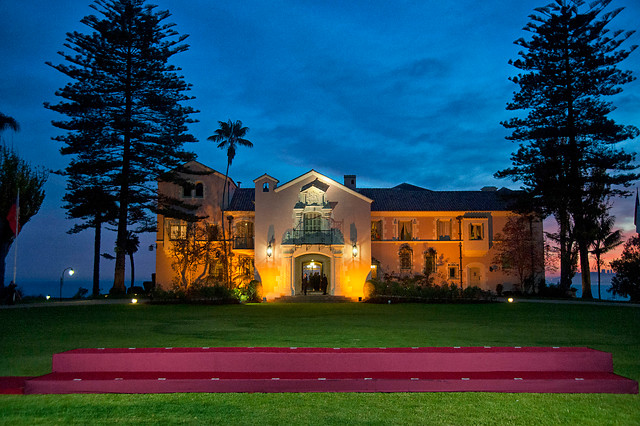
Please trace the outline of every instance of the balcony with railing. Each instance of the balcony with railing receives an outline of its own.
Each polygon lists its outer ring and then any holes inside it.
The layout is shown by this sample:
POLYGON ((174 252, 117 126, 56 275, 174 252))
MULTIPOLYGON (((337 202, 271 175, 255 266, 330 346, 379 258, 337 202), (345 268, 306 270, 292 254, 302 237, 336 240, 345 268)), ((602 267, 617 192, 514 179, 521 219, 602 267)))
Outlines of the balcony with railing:
POLYGON ((254 249, 254 237, 252 236, 236 236, 233 241, 234 243, 234 249, 254 249))
POLYGON ((335 228, 327 230, 310 230, 298 229, 288 230, 285 234, 283 238, 282 244, 301 245, 337 245, 344 244, 344 238, 340 229, 335 228))

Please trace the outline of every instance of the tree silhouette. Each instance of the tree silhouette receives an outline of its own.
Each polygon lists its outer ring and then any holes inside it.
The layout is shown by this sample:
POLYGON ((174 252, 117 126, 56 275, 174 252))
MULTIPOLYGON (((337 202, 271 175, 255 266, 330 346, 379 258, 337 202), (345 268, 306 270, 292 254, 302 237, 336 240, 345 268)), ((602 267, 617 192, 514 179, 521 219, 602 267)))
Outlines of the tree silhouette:
POLYGON ((615 295, 628 296, 632 302, 640 302, 640 235, 636 235, 629 238, 625 244, 621 257, 611 262, 611 267, 616 274, 612 279, 612 286, 609 291, 615 295))
POLYGON ((223 190, 223 196, 221 208, 221 220, 223 235, 223 239, 225 266, 225 271, 227 286, 231 287, 231 281, 229 271, 229 256, 225 231, 224 212, 228 204, 227 198, 228 194, 228 174, 229 168, 235 156, 237 146, 253 147, 252 142, 243 138, 250 129, 247 127, 243 127, 242 123, 239 119, 235 123, 229 120, 227 122, 219 121, 220 126, 213 135, 207 138, 207 139, 216 143, 218 148, 227 150, 227 163, 225 175, 225 182, 223 190))
POLYGON ((169 63, 169 59, 176 54, 187 50, 186 35, 178 35, 172 23, 165 23, 170 14, 166 11, 156 11, 154 6, 145 4, 144 0, 96 0, 91 6, 98 14, 87 16, 80 21, 93 31, 88 35, 79 32, 67 33, 65 47, 72 52, 60 52, 66 63, 57 65, 47 63, 73 80, 55 93, 64 100, 55 105, 45 104, 47 108, 68 116, 68 121, 53 121, 54 125, 67 133, 55 139, 64 143, 61 154, 74 156, 66 172, 76 177, 87 176, 87 186, 93 186, 96 175, 105 191, 117 199, 119 210, 117 221, 116 257, 113 292, 125 292, 124 278, 128 224, 137 224, 136 232, 155 231, 155 218, 151 215, 158 210, 156 183, 160 176, 166 181, 171 181, 173 171, 195 156, 182 149, 184 143, 195 141, 194 137, 187 133, 187 124, 194 121, 188 116, 195 111, 181 104, 192 98, 184 93, 191 88, 178 73, 179 69, 169 63))
POLYGON ((569 287, 573 238, 579 251, 582 276, 583 298, 590 299, 589 248, 592 242, 592 219, 600 210, 604 199, 617 195, 630 195, 623 188, 638 177, 633 171, 635 154, 629 154, 615 145, 638 136, 638 128, 618 124, 608 116, 615 107, 603 98, 621 92, 621 86, 633 80, 632 73, 616 68, 637 46, 625 50, 620 47, 634 32, 611 31, 606 27, 623 10, 604 11, 612 0, 597 0, 585 6, 585 1, 556 0, 549 5, 537 8, 524 29, 532 34, 530 40, 518 39, 515 43, 523 48, 519 59, 509 62, 523 73, 510 78, 519 88, 507 106, 507 110, 528 112, 525 117, 515 117, 501 124, 513 132, 507 139, 518 142, 520 148, 511 156, 513 167, 495 173, 498 178, 508 177, 520 182, 533 199, 558 221, 561 265, 561 286, 569 287))
POLYGON ((1 132, 5 130, 12 130, 17 132, 18 131, 20 127, 17 121, 13 118, 6 115, 2 113, 0 113, 0 132, 1 132))
POLYGON ((114 222, 118 214, 118 207, 113 196, 106 191, 100 186, 79 187, 73 184, 73 180, 69 178, 67 190, 68 190, 63 199, 67 204, 64 206, 67 210, 67 217, 75 219, 82 219, 86 222, 76 225, 67 233, 74 234, 90 228, 94 228, 94 250, 93 283, 92 293, 93 297, 98 297, 100 290, 99 284, 100 266, 100 255, 101 235, 102 225, 106 223, 114 222), (78 188, 73 190, 70 188, 78 188))
POLYGON ((134 257, 134 253, 138 252, 140 242, 138 236, 132 231, 128 231, 127 236, 126 242, 124 248, 125 253, 129 256, 131 268, 131 279, 130 288, 133 289, 134 285, 135 274, 134 257))
POLYGON ((9 250, 19 232, 28 221, 39 211, 45 196, 43 188, 48 176, 42 168, 33 167, 19 157, 14 151, 9 148, 2 146, 0 150, 0 288, 4 288, 6 260, 9 250), (17 214, 19 210, 18 228, 14 234, 15 224, 10 224, 7 218, 12 208, 17 214), (19 208, 16 208, 16 200, 19 191, 20 195, 19 208))
POLYGON ((594 239, 592 244, 591 253, 595 256, 597 268, 598 282, 598 299, 601 299, 601 277, 602 255, 612 250, 616 247, 622 244, 622 235, 620 230, 613 231, 613 227, 615 219, 613 216, 609 216, 605 211, 597 220, 595 224, 594 239))

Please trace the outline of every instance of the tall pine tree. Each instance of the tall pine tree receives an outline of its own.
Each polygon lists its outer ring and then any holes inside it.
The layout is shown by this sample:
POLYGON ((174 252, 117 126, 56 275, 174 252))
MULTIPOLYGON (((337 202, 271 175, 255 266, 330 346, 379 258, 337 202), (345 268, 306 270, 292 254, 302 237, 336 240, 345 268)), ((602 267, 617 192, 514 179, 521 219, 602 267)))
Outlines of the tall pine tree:
POLYGON ((118 206, 115 273, 112 292, 125 292, 125 246, 130 225, 137 225, 136 231, 153 231, 156 223, 150 214, 158 209, 155 184, 160 175, 166 181, 172 178, 171 170, 180 171, 180 165, 192 159, 194 155, 183 150, 183 143, 195 142, 194 137, 187 133, 187 124, 193 122, 188 116, 195 111, 182 103, 193 98, 186 94, 190 87, 178 73, 180 69, 168 63, 172 56, 187 50, 186 35, 180 35, 174 30, 175 24, 165 22, 170 15, 169 11, 156 11, 154 6, 145 4, 144 0, 96 0, 91 6, 98 14, 84 17, 81 22, 92 30, 91 34, 68 33, 65 46, 71 52, 59 52, 66 62, 51 66, 68 76, 72 81, 55 93, 63 99, 59 104, 45 106, 68 117, 67 121, 55 121, 53 125, 67 132, 55 139, 64 143, 61 153, 75 157, 65 171, 69 175, 79 178, 80 185, 73 189, 80 189, 84 176, 86 186, 99 185, 117 200, 118 206))
POLYGON ((635 157, 615 145, 638 136, 638 128, 618 124, 608 116, 615 107, 604 98, 621 92, 621 86, 633 80, 632 73, 616 68, 637 46, 625 50, 620 47, 634 32, 610 31, 607 26, 623 9, 606 10, 612 0, 598 0, 587 5, 581 0, 556 0, 546 6, 537 8, 524 29, 532 34, 530 39, 519 38, 515 43, 523 48, 519 59, 509 62, 522 72, 511 79, 519 88, 506 109, 526 111, 527 115, 501 123, 512 132, 508 139, 519 143, 519 150, 512 155, 512 167, 496 173, 497 177, 508 177, 521 182, 525 190, 542 206, 547 214, 553 214, 558 222, 561 257, 561 284, 568 287, 571 276, 571 257, 575 243, 579 252, 584 298, 591 298, 589 258, 589 248, 593 241, 594 223, 607 197, 627 194, 623 188, 638 177, 633 171, 635 157))

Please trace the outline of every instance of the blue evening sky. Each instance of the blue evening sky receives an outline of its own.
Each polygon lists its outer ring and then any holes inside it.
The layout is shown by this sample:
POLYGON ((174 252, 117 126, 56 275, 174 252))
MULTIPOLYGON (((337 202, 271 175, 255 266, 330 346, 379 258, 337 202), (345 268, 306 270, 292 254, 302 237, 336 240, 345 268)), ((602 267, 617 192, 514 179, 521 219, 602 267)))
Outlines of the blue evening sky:
MULTIPOLYGON (((516 86, 507 79, 517 71, 506 62, 517 57, 518 48, 512 41, 529 35, 522 30, 534 8, 546 4, 547 0, 423 1, 332 1, 289 0, 251 1, 157 0, 160 9, 169 9, 180 33, 189 35, 190 51, 173 57, 173 63, 183 68, 184 79, 192 84, 193 106, 201 111, 190 131, 201 141, 190 146, 202 162, 224 173, 227 155, 205 139, 217 129, 219 120, 240 120, 251 129, 247 137, 255 144, 253 149, 239 148, 229 174, 245 187, 265 172, 285 182, 313 168, 337 180, 345 174, 357 174, 359 186, 392 186, 405 182, 436 190, 467 190, 490 186, 518 188, 518 184, 492 178, 495 171, 510 166, 510 153, 517 147, 503 138, 508 134, 498 123, 513 115, 504 109, 516 86)), ((43 108, 43 102, 59 102, 53 93, 67 82, 66 77, 46 65, 45 61, 60 63, 66 31, 89 31, 78 21, 93 11, 88 0, 29 0, 0 3, 0 57, 3 63, 0 84, 0 111, 19 120, 21 132, 1 134, 4 143, 14 146, 26 160, 53 170, 64 168, 69 160, 58 153, 59 144, 50 139, 61 132, 50 124, 61 117, 43 108)), ((52 174, 46 186, 47 197, 40 213, 27 224, 18 241, 18 280, 36 279, 57 281, 64 267, 75 266, 78 280, 91 278, 93 231, 67 236, 72 224, 60 207, 65 181, 52 174)), ((611 99, 618 108, 614 116, 620 123, 640 125, 640 82, 627 85, 623 93, 611 99)), ((613 22, 612 28, 634 29, 640 21, 640 1, 614 0, 612 6, 626 8, 613 22)), ((137 259, 137 279, 146 280, 154 270, 155 251, 148 251, 156 236, 144 235, 137 259)), ((632 229, 633 198, 616 202, 617 225, 627 231, 632 229)), ((640 74, 640 49, 621 65, 640 74)), ((113 262, 102 260, 102 278, 113 278, 113 262)), ((107 231, 101 251, 112 251, 114 234, 107 231)), ((7 277, 12 276, 13 254, 7 260, 7 277)), ((640 34, 635 34, 627 45, 640 44, 640 34)), ((630 151, 638 151, 636 140, 625 145, 630 151)))

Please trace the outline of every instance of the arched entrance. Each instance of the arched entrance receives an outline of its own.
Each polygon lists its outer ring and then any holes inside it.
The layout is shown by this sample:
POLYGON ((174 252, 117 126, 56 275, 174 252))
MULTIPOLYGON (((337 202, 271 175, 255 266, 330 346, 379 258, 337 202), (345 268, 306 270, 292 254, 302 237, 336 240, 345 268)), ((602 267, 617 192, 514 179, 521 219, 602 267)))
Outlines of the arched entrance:
POLYGON ((295 294, 304 294, 302 284, 305 275, 307 278, 307 294, 320 294, 325 292, 322 281, 324 276, 326 279, 326 290, 327 294, 331 294, 332 273, 331 262, 330 258, 321 254, 305 254, 295 258, 295 265, 294 282, 295 294))

